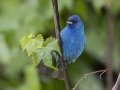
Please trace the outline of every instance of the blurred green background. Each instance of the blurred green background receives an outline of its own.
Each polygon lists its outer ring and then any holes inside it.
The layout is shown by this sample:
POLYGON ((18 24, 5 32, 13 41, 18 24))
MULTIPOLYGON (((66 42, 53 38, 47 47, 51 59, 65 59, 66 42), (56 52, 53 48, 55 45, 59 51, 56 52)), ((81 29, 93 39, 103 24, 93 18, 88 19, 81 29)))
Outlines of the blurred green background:
MULTIPOLYGON (((19 40, 24 36, 27 36, 32 33, 36 35, 41 34, 46 38, 51 36, 55 36, 54 25, 52 2, 52 0, 0 0, 0 90, 65 90, 64 82, 57 79, 52 78, 51 73, 52 75, 53 70, 44 66, 41 62, 36 68, 31 71, 31 67, 32 63, 31 59, 27 57, 27 54, 24 50, 23 54, 21 48, 19 40)), ((110 4, 110 11, 113 17, 114 29, 114 44, 113 57, 114 55, 113 62, 113 77, 114 79, 113 84, 114 84, 118 74, 120 70, 119 68, 120 62, 119 57, 120 59, 120 33, 119 29, 120 27, 120 4, 119 0, 115 0, 111 2, 109 1, 111 0, 58 0, 60 19, 60 25, 62 30, 65 27, 68 17, 74 14, 76 14, 80 16, 84 24, 85 28, 85 32, 87 40, 86 42, 85 49, 83 53, 75 63, 73 64, 68 65, 68 76, 70 81, 71 87, 75 87, 74 86, 81 77, 85 74, 96 70, 105 69, 106 65, 106 54, 107 30, 106 6, 110 4)), ((79 85, 77 90, 105 90, 106 86, 106 82, 105 81, 106 78, 105 73, 102 77, 102 79, 99 79, 99 74, 95 74, 88 77, 82 81, 79 85)))

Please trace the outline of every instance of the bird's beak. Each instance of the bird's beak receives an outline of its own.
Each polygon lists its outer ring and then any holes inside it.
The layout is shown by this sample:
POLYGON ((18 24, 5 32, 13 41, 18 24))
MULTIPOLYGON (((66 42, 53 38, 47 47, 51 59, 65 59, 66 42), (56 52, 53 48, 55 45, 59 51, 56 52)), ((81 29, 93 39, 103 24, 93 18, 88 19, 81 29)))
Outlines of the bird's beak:
POLYGON ((65 22, 68 24, 73 24, 73 22, 69 21, 65 22))

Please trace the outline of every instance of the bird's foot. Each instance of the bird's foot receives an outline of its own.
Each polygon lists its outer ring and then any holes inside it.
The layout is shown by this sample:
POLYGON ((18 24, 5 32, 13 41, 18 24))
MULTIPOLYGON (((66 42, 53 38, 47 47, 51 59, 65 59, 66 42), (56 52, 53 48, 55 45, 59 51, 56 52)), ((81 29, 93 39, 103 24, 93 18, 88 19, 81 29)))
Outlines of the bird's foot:
POLYGON ((59 42, 62 43, 61 39, 59 42))
POLYGON ((65 61, 65 65, 63 69, 61 66, 59 70, 61 71, 65 69, 67 69, 67 65, 65 61))
POLYGON ((60 67, 59 71, 60 70, 61 71, 65 69, 66 69, 66 67, 62 68, 60 67))

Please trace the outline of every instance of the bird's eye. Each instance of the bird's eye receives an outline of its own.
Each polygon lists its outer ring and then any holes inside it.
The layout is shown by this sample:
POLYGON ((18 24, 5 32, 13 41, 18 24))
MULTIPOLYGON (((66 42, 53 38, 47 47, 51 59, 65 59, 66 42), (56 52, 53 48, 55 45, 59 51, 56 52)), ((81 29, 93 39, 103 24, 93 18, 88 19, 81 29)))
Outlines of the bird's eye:
POLYGON ((77 23, 77 20, 74 20, 73 23, 77 23))

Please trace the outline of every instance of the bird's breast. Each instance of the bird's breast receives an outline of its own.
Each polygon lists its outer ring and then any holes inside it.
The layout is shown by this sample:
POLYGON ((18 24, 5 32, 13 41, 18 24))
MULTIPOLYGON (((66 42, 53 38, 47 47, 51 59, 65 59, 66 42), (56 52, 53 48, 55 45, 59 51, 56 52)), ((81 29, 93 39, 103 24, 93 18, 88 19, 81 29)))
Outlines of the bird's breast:
POLYGON ((82 52, 84 48, 84 33, 77 31, 75 32, 68 32, 65 34, 64 35, 62 34, 61 38, 62 42, 63 56, 66 62, 67 60, 68 64, 70 61, 70 63, 75 61, 82 52))

